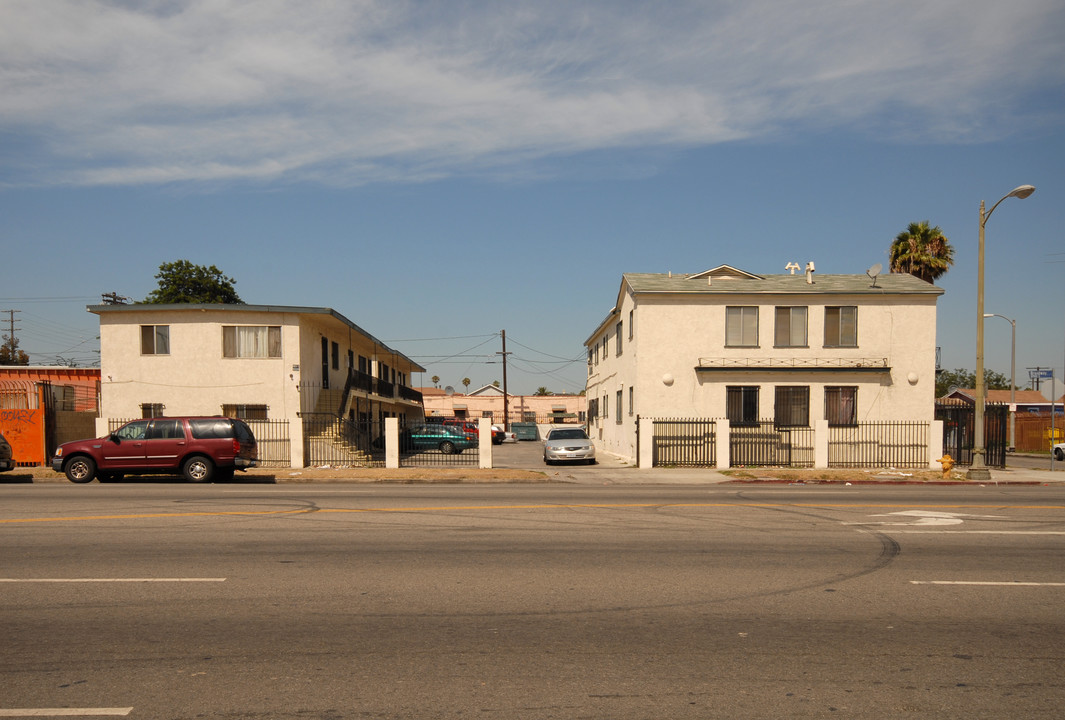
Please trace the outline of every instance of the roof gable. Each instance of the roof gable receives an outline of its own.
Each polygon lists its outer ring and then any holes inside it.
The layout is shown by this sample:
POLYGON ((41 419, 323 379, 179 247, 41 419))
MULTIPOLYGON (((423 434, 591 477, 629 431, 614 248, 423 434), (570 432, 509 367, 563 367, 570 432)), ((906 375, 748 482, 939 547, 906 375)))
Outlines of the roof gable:
POLYGON ((739 279, 754 280, 765 279, 760 276, 723 264, 711 269, 689 276, 689 279, 739 279))

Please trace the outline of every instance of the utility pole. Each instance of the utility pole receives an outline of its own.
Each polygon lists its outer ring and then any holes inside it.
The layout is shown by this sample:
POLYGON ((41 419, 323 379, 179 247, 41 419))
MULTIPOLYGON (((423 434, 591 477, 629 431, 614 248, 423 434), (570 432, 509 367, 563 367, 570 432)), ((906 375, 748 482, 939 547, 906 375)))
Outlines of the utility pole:
POLYGON ((503 371, 502 375, 503 379, 504 430, 509 432, 509 419, 508 402, 509 398, 507 386, 507 357, 510 353, 506 352, 506 335, 505 330, 501 330, 502 348, 502 352, 495 353, 502 356, 503 371))

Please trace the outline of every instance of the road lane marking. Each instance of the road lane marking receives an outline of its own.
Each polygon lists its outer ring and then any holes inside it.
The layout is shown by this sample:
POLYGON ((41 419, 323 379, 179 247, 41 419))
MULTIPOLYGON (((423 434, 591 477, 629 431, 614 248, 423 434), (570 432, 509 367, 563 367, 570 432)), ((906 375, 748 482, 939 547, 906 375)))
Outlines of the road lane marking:
POLYGON ((201 582, 225 582, 227 578, 0 578, 0 583, 177 583, 188 582, 192 583, 201 582))
POLYGON ((1011 581, 931 581, 911 580, 910 583, 917 585, 944 585, 967 586, 998 586, 1007 587, 1011 586, 1022 587, 1065 587, 1065 582, 1033 582, 1011 581))
POLYGON ((98 716, 127 716, 134 708, 128 708, 54 708, 0 709, 0 717, 75 717, 98 716))
POLYGON ((1009 530, 899 530, 899 534, 975 534, 1000 535, 1030 535, 1037 536, 1041 535, 1058 536, 1065 535, 1065 531, 1031 531, 1009 530))
MULTIPOLYGON (((325 514, 459 512, 482 511, 594 509, 693 509, 728 508, 766 509, 789 508, 856 510, 898 508, 980 509, 987 506, 968 504, 886 504, 818 503, 739 503, 735 502, 699 503, 648 502, 644 503, 548 503, 505 505, 472 505, 407 507, 353 508, 302 508, 291 510, 229 511, 131 514, 115 515, 24 518, 0 519, 0 524, 46 523, 53 522, 211 517, 253 517, 325 514)), ((996 510, 1065 510, 1065 505, 993 505, 996 510)), ((848 523, 857 525, 875 523, 848 523)))

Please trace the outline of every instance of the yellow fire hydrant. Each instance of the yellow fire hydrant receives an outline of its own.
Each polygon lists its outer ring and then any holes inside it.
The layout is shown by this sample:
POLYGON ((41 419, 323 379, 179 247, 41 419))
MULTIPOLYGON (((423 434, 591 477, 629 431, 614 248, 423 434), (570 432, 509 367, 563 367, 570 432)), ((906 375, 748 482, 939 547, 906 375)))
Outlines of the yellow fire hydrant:
POLYGON ((955 464, 954 459, 948 454, 946 454, 936 461, 942 464, 942 477, 948 480, 951 476, 951 471, 955 464))

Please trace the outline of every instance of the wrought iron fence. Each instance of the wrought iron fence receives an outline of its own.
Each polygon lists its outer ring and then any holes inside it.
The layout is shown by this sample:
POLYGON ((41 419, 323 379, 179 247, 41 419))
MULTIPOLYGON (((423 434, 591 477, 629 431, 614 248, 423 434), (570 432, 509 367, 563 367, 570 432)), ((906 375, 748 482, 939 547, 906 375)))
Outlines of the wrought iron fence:
POLYGON ((930 462, 929 453, 930 427, 928 423, 916 422, 866 422, 851 426, 834 426, 829 428, 828 463, 829 468, 927 468, 930 462))
POLYGON ((716 465, 715 449, 716 423, 713 419, 653 419, 653 453, 652 462, 654 467, 712 467, 716 465))
MULTIPOLYGON (((952 457, 958 465, 969 466, 972 462, 975 432, 974 433, 975 407, 964 403, 948 403, 936 402, 935 418, 944 422, 944 452, 952 457)), ((984 431, 985 465, 991 467, 1004 468, 1006 456, 1005 449, 1008 442, 1008 421, 1009 409, 1006 404, 985 404, 984 419, 984 431)))
POLYGON ((257 441, 258 463, 260 467, 291 467, 291 444, 289 420, 259 420, 245 419, 257 441))
POLYGON ((467 435, 465 443, 458 439, 414 440, 408 431, 401 429, 399 438, 400 448, 400 467, 479 467, 479 439, 477 435, 467 435))
POLYGON ((814 431, 812 427, 787 427, 777 426, 774 420, 763 420, 753 424, 732 426, 730 430, 730 466, 758 466, 813 467, 815 462, 814 431))
POLYGON ((378 425, 370 421, 352 421, 327 413, 302 413, 303 427, 304 461, 306 466, 357 467, 379 467, 384 465, 384 441, 378 425))

